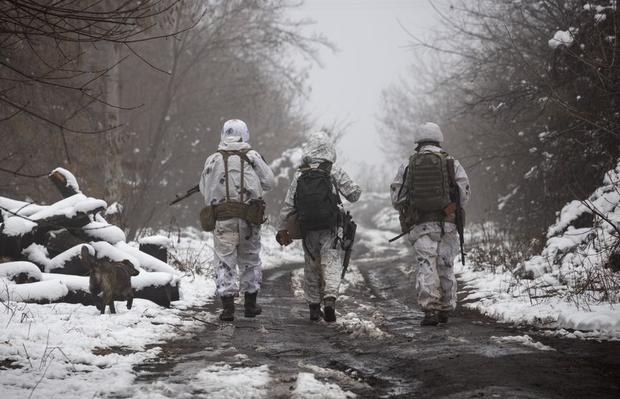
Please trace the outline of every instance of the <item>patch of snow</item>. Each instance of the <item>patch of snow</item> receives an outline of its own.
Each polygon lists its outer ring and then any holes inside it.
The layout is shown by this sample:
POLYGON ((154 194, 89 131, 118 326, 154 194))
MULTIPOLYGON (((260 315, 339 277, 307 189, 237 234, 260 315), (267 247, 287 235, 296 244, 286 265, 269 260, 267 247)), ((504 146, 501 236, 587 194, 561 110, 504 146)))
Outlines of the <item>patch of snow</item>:
POLYGON ((72 189, 78 193, 81 192, 79 186, 77 182, 77 180, 73 174, 67 170, 61 167, 59 167, 51 171, 50 175, 54 173, 58 173, 62 175, 65 179, 67 183, 67 186, 72 188, 72 189))
POLYGON ((17 236, 21 236, 30 232, 37 226, 37 223, 23 218, 18 216, 8 217, 1 226, 2 232, 8 236, 14 237, 17 236))
POLYGON ((123 205, 117 202, 113 202, 109 207, 107 207, 104 214, 107 216, 107 215, 111 215, 122 214, 123 209, 124 209, 123 205))
POLYGON ((220 365, 211 365, 199 371, 193 380, 189 382, 194 389, 207 392, 209 398, 217 399, 250 398, 266 398, 268 385, 271 381, 269 374, 269 369, 267 365, 263 365, 258 367, 242 367, 234 368, 227 364, 220 365))
POLYGON ((345 391, 341 388, 338 385, 326 382, 322 382, 316 379, 312 373, 300 372, 297 377, 297 380, 295 388, 292 393, 292 398, 305 399, 339 399, 354 398, 357 396, 349 391, 345 391))
POLYGON ((170 248, 172 243, 170 239, 162 235, 152 235, 154 236, 143 237, 138 240, 138 243, 141 244, 148 245, 146 244, 155 245, 166 248, 170 248))
POLYGON ((126 241, 126 236, 122 229, 114 225, 109 224, 106 222, 95 221, 86 225, 82 228, 86 233, 90 237, 94 239, 105 241, 111 244, 114 244, 121 241, 126 241))
POLYGON ((501 336, 503 337, 492 336, 491 340, 498 343, 516 343, 542 351, 555 351, 555 349, 549 346, 545 345, 540 342, 535 341, 528 335, 523 335, 521 336, 501 336))
POLYGON ((554 34, 553 38, 548 41, 549 47, 555 49, 561 46, 569 47, 573 44, 574 40, 574 36, 575 30, 571 28, 565 31, 559 30, 554 34))
POLYGON ((118 242, 115 246, 117 249, 137 260, 140 267, 148 271, 155 272, 163 272, 168 273, 172 275, 176 275, 177 271, 166 263, 150 255, 145 253, 134 247, 124 242, 118 242))

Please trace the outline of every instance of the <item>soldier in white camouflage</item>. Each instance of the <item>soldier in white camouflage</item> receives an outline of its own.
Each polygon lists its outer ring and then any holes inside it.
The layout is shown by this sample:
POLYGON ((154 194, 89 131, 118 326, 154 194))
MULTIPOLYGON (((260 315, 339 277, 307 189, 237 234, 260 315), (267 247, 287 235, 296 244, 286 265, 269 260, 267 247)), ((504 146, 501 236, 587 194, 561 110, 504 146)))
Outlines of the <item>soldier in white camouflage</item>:
MULTIPOLYGON (((343 259, 340 244, 343 238, 343 226, 335 225, 323 229, 308 231, 303 239, 305 261, 303 286, 305 298, 309 304, 311 320, 316 321, 323 317, 325 321, 332 322, 336 320, 336 301, 340 284, 343 259), (321 311, 321 303, 325 307, 321 311)), ((310 135, 304 147, 303 164, 295 174, 288 190, 280 216, 279 230, 276 238, 281 245, 288 245, 291 241, 287 228, 287 217, 298 211, 300 199, 295 196, 299 194, 298 183, 303 173, 309 170, 317 170, 324 169, 332 183, 329 187, 335 196, 343 195, 349 202, 355 202, 360 198, 361 190, 359 186, 353 182, 347 173, 333 163, 336 161, 336 151, 332 141, 325 132, 317 132, 310 135)), ((338 212, 342 215, 342 204, 338 201, 338 212)))
MULTIPOLYGON (((217 152, 209 156, 206 160, 199 184, 200 192, 204 195, 206 206, 215 206, 219 210, 226 210, 226 203, 245 204, 262 199, 264 192, 271 190, 275 181, 273 173, 260 154, 251 148, 249 142, 249 132, 247 126, 242 120, 228 120, 222 128, 221 139, 217 152)), ((224 307, 219 319, 226 321, 234 320, 234 298, 244 291, 244 299, 245 317, 254 317, 261 313, 261 308, 256 302, 262 279, 262 268, 260 256, 261 244, 261 225, 246 220, 233 213, 224 217, 218 217, 213 234, 214 240, 215 270, 217 290, 224 307), (241 275, 238 282, 238 268, 241 275)))
POLYGON ((404 231, 408 231, 408 237, 413 247, 416 270, 416 282, 417 302, 425 314, 422 325, 436 325, 440 323, 447 323, 449 314, 456 308, 457 284, 453 268, 454 260, 459 252, 459 239, 455 222, 455 212, 458 207, 464 207, 470 196, 470 188, 468 176, 460 163, 442 150, 443 134, 438 124, 428 122, 421 125, 416 133, 415 142, 417 146, 412 158, 407 162, 401 164, 390 188, 392 204, 399 211, 404 231), (428 167, 414 176, 416 167, 415 159, 421 160, 424 158, 438 161, 428 167), (438 210, 420 209, 415 209, 429 200, 440 205, 438 210), (450 196, 442 203, 440 197, 434 199, 433 192, 450 190, 450 196), (434 175, 432 165, 443 165, 443 169, 439 168, 434 175), (456 205, 454 197, 459 198, 460 203, 456 205), (418 185, 417 191, 411 186, 418 185), (424 157, 430 154, 435 156, 424 157))

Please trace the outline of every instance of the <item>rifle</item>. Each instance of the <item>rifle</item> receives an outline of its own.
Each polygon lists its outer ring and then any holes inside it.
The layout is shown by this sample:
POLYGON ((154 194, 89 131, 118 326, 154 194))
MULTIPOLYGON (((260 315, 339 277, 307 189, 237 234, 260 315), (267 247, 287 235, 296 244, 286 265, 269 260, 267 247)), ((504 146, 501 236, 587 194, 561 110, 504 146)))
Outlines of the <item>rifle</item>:
POLYGON ((413 231, 413 227, 410 228, 398 235, 394 237, 389 240, 390 243, 399 239, 409 233, 410 233, 412 229, 413 231))
POLYGON ((351 215, 348 210, 343 216, 343 235, 342 248, 345 252, 343 260, 343 269, 341 275, 341 279, 343 279, 348 268, 352 252, 353 245, 355 238, 356 233, 357 225, 353 220, 351 215))
POLYGON ((169 203, 170 206, 175 204, 185 199, 194 194, 199 192, 199 185, 196 185, 187 191, 185 194, 181 195, 175 195, 175 200, 169 203))
POLYGON ((453 159, 448 159, 447 163, 449 177, 452 187, 451 197, 456 204, 455 217, 455 222, 457 230, 459 236, 461 257, 462 264, 465 265, 464 242, 464 232, 465 216, 465 212, 461 205, 460 194, 460 190, 456 182, 455 176, 454 161, 453 159))

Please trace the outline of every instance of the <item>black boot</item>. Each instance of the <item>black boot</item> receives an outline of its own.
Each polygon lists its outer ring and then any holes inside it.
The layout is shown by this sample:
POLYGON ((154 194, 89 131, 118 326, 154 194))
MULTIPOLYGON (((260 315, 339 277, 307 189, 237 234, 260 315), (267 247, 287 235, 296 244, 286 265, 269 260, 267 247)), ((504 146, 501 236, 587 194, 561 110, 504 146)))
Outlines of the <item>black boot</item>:
POLYGON ((252 318, 262 313, 262 308, 256 304, 258 291, 251 294, 246 292, 245 295, 244 311, 245 309, 244 316, 246 317, 250 317, 252 318))
POLYGON ((437 316, 438 316, 438 322, 441 323, 448 323, 449 316, 449 312, 447 311, 440 311, 437 316))
POLYGON ((324 301, 324 320, 327 322, 335 322, 336 320, 335 305, 335 298, 331 297, 327 297, 324 301))
POLYGON ((310 320, 313 321, 318 321, 323 317, 323 313, 321 310, 321 305, 317 303, 311 303, 310 305, 309 303, 310 315, 310 320))
POLYGON ((234 300, 234 296, 223 296, 221 298, 223 309, 219 317, 220 320, 225 321, 233 321, 234 319, 235 305, 234 300))
POLYGON ((421 322, 421 326, 436 326, 439 322, 439 320, 436 312, 432 311, 425 311, 425 315, 422 321, 421 322))

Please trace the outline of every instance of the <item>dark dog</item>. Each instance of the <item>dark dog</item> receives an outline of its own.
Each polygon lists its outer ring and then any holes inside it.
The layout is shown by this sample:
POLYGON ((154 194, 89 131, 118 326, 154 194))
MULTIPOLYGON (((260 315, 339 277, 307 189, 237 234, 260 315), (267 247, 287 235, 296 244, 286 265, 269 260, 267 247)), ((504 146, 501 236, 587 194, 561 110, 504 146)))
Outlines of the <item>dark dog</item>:
POLYGON ((89 290, 97 307, 104 315, 106 305, 108 305, 112 314, 116 314, 114 300, 127 300, 127 308, 131 310, 134 292, 131 283, 131 276, 135 276, 140 273, 128 259, 121 262, 111 262, 97 259, 91 255, 86 247, 82 247, 81 254, 81 259, 84 265, 90 272, 89 290))

